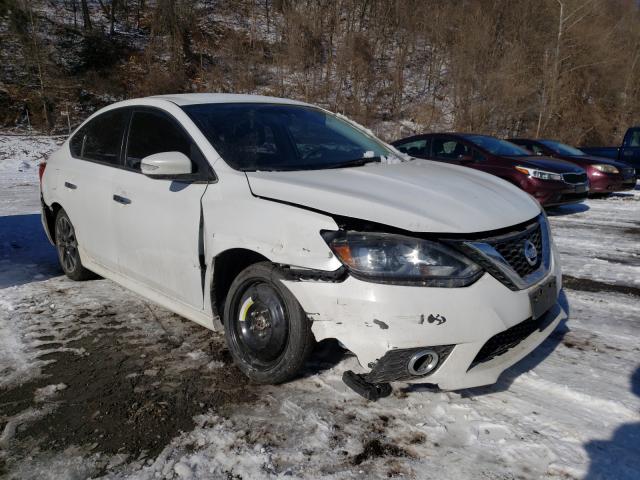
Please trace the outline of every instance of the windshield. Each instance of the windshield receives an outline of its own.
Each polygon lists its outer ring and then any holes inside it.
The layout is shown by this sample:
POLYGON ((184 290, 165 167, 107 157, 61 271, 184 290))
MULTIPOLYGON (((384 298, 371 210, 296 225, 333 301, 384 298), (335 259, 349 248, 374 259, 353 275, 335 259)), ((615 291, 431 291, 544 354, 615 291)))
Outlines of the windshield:
POLYGON ((198 126, 224 160, 235 169, 244 171, 301 170, 335 168, 362 165, 369 162, 380 161, 396 154, 380 141, 342 119, 316 108, 303 106, 261 103, 220 103, 184 106, 183 109, 198 126))
POLYGON ((492 137, 481 135, 465 135, 465 138, 480 147, 490 152, 491 154, 499 156, 531 156, 532 153, 510 142, 492 137))
POLYGON ((585 154, 584 152, 578 149, 573 147, 556 141, 546 140, 540 140, 540 144, 541 143, 549 148, 558 154, 569 156, 584 156, 585 154))

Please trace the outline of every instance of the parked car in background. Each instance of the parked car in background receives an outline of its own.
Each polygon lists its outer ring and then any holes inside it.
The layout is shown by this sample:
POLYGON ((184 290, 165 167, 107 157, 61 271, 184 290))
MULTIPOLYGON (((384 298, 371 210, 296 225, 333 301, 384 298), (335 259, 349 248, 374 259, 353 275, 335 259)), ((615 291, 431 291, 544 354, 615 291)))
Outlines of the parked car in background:
POLYGON ((414 157, 430 159, 465 166, 493 174, 517 186, 533 196, 545 207, 581 202, 587 197, 589 189, 588 180, 585 170, 575 164, 560 160, 538 156, 512 143, 485 135, 454 133, 439 133, 418 135, 395 141, 393 145, 401 151, 414 157))
POLYGON ((64 273, 73 280, 89 279, 93 271, 187 318, 215 330, 224 330, 231 355, 242 372, 258 383, 281 383, 298 375, 316 340, 336 338, 357 356, 366 374, 346 373, 345 382, 368 399, 381 395, 391 381, 428 382, 450 390, 494 383, 501 373, 537 347, 567 315, 558 299, 561 288, 561 270, 545 214, 530 196, 489 174, 435 162, 406 160, 399 152, 351 122, 318 107, 285 99, 246 95, 186 94, 159 96, 120 102, 97 111, 40 168, 43 226, 56 247, 64 273))
POLYGON ((640 178, 640 126, 636 126, 628 129, 625 135, 621 146, 617 147, 581 147, 582 151, 588 154, 596 156, 609 158, 621 161, 634 167, 636 172, 636 176, 640 178))
POLYGON ((636 184, 636 175, 633 167, 625 163, 610 159, 589 155, 581 150, 554 140, 542 139, 530 139, 516 138, 507 140, 519 145, 536 154, 562 159, 576 164, 586 170, 590 184, 590 194, 600 194, 634 189, 636 184))

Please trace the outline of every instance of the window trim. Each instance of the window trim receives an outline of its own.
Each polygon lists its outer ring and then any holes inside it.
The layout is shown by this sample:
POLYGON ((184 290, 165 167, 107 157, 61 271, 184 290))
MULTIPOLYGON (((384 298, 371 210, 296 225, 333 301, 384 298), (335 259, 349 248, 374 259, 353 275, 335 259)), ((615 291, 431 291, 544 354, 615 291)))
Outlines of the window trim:
MULTIPOLYGON (((166 117, 182 131, 198 150, 204 162, 196 162, 200 170, 197 174, 177 175, 170 178, 158 178, 153 180, 163 180, 176 181, 188 183, 218 183, 218 177, 213 168, 197 143, 178 119, 169 112, 159 107, 143 105, 129 105, 110 109, 92 118, 81 126, 70 138, 68 144, 70 156, 75 159, 144 175, 141 171, 130 168, 126 166, 126 156, 133 114, 137 111, 152 111, 166 117), (81 133, 83 129, 102 116, 120 110, 124 110, 127 115, 125 119, 123 132, 121 140, 117 164, 105 162, 74 155, 71 147, 71 143, 75 137, 81 133)), ((83 153, 84 145, 80 152, 83 153)))
POLYGON ((70 156, 75 159, 114 168, 123 168, 123 158, 122 154, 124 145, 125 134, 127 134, 131 116, 130 107, 117 107, 106 111, 97 115, 86 122, 69 138, 68 145, 70 156), (118 163, 111 163, 89 158, 83 156, 86 138, 86 134, 82 140, 81 155, 79 156, 74 155, 71 145, 76 136, 80 135, 84 129, 91 125, 96 120, 108 114, 116 112, 121 110, 125 111, 124 129, 121 136, 118 154, 118 163))

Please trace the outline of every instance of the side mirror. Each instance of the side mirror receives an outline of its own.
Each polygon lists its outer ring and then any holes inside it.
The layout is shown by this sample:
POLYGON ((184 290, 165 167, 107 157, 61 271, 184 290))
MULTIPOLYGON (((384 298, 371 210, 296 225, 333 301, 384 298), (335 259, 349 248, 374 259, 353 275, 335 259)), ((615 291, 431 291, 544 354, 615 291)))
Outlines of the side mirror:
POLYGON ((192 172, 192 162, 185 154, 175 151, 163 152, 147 156, 141 160, 141 172, 145 175, 151 178, 172 178, 177 176, 191 174, 192 172))

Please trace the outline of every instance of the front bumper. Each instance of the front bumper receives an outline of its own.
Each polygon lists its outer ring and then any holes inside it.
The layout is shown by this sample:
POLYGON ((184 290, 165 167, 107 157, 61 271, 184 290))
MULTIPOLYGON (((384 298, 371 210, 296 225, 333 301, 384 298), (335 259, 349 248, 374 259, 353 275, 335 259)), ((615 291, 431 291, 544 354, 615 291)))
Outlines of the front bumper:
POLYGON ((542 331, 535 331, 504 353, 484 362, 473 364, 482 347, 494 336, 532 317, 529 291, 552 276, 556 275, 558 294, 561 288, 561 276, 559 267, 553 259, 549 274, 537 284, 523 290, 513 291, 487 273, 472 285, 462 288, 438 288, 414 287, 369 283, 350 277, 340 283, 324 282, 284 281, 286 285, 296 297, 313 322, 313 332, 317 339, 336 338, 357 356, 361 365, 370 370, 389 350, 434 346, 453 345, 451 352, 432 374, 422 377, 415 377, 408 382, 424 382, 436 384, 445 389, 459 389, 495 383, 501 373, 539 345, 567 315, 558 302, 547 312, 542 331))
POLYGON ((635 188, 636 182, 635 176, 631 177, 625 177, 620 174, 608 174, 597 171, 589 172, 590 188, 590 193, 606 193, 620 191, 631 190, 635 188))
POLYGON ((542 206, 546 207, 563 205, 582 202, 587 198, 590 188, 590 184, 570 184, 560 181, 547 181, 534 178, 527 178, 522 187, 528 193, 538 200, 542 206))

